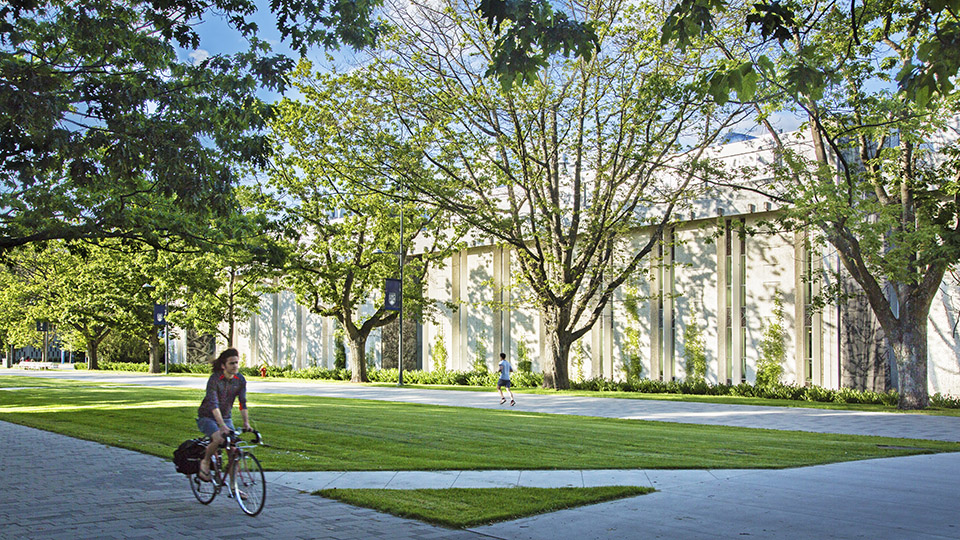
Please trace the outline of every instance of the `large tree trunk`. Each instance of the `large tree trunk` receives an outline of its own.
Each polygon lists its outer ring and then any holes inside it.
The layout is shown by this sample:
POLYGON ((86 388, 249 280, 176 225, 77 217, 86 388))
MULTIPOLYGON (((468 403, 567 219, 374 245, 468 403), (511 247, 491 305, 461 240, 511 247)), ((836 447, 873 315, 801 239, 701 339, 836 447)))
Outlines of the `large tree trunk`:
POLYGON ((569 389, 568 359, 571 346, 571 341, 559 332, 555 331, 550 333, 549 342, 549 356, 543 372, 543 387, 555 389, 569 389))
POLYGON ((160 343, 159 336, 156 328, 152 328, 149 333, 149 348, 150 352, 149 373, 161 373, 162 369, 161 360, 163 353, 160 343))
POLYGON ((573 340, 570 334, 558 327, 556 314, 547 314, 547 331, 549 343, 547 360, 543 368, 543 388, 569 389, 568 361, 570 350, 573 340))
POLYGON ((98 352, 99 340, 93 339, 87 339, 87 366, 89 370, 99 370, 98 357, 98 352))
POLYGON ((350 336, 348 348, 352 367, 352 371, 351 382, 368 382, 367 373, 367 368, 365 355, 366 343, 366 336, 359 334, 354 336, 350 336))
POLYGON ((899 408, 907 410, 923 409, 929 405, 929 399, 927 385, 927 313, 916 310, 910 310, 905 313, 901 312, 900 323, 900 340, 892 343, 897 364, 899 393, 899 408))
POLYGON ((555 389, 570 389, 568 365, 570 350, 575 338, 573 334, 566 330, 569 319, 569 314, 565 312, 563 307, 552 306, 546 309, 543 314, 548 337, 548 356, 543 367, 543 387, 555 389))

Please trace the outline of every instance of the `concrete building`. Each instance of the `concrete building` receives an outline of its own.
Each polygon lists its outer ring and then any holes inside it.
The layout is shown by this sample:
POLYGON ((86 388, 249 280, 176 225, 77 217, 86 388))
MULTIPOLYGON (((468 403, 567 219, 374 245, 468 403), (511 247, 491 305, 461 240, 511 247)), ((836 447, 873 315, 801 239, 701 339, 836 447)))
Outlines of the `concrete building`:
MULTIPOLYGON (((773 322, 777 296, 782 300, 786 347, 783 382, 883 390, 896 385, 895 366, 886 355, 883 340, 864 297, 854 295, 848 302, 815 310, 813 300, 839 274, 843 290, 856 294, 858 285, 844 277, 831 246, 821 247, 803 232, 763 232, 762 224, 780 211, 768 200, 751 192, 712 190, 675 213, 676 220, 647 264, 649 273, 621 289, 592 330, 572 349, 570 377, 621 379, 628 354, 640 359, 643 377, 667 380, 685 378, 683 331, 695 325, 706 346, 708 382, 754 382, 764 326, 773 322), (631 352, 626 336, 632 332, 642 346, 631 352), (624 305, 639 299, 642 309, 633 314, 624 305)), ((427 285, 429 297, 456 308, 443 308, 440 319, 416 327, 416 347, 405 346, 406 361, 430 371, 435 367, 429 351, 441 340, 448 352, 447 370, 470 370, 478 348, 484 349, 491 369, 500 350, 515 360, 520 342, 529 349, 534 371, 539 370, 547 341, 540 315, 534 307, 521 305, 511 270, 515 262, 511 250, 491 245, 472 245, 451 257, 445 266, 430 273, 427 285)), ((264 296, 261 314, 243 326, 236 342, 246 365, 334 366, 334 322, 308 313, 289 292, 264 296)), ((957 330, 960 290, 957 279, 948 273, 933 304, 929 319, 929 391, 960 396, 960 341, 957 330)), ((732 170, 772 162, 772 146, 766 138, 744 137, 714 149, 714 156, 732 170)), ((382 366, 384 349, 396 349, 396 338, 381 339, 385 332, 376 331, 368 342, 368 358, 382 366)), ((799 152, 811 151, 804 139, 784 136, 799 152)), ((637 230, 637 243, 649 236, 646 231, 637 230)), ((740 178, 748 184, 758 178, 740 178)))

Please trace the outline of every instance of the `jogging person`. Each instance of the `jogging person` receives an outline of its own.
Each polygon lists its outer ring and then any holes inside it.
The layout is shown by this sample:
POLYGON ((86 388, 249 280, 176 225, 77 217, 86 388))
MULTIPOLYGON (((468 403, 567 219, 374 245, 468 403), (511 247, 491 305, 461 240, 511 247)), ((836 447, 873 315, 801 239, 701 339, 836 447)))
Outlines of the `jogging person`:
POLYGON ((514 370, 511 365, 506 359, 506 354, 501 352, 499 366, 498 370, 500 374, 497 386, 498 391, 501 397, 500 404, 504 404, 506 400, 503 391, 503 387, 506 387, 510 395, 510 404, 511 406, 515 405, 515 400, 511 388, 510 373, 514 370))
POLYGON ((234 401, 239 397, 239 405, 243 421, 243 428, 247 430, 251 429, 246 402, 246 380, 239 372, 239 352, 232 347, 222 351, 213 364, 213 372, 207 382, 205 396, 198 410, 197 426, 203 433, 211 438, 211 443, 207 446, 205 455, 200 464, 199 477, 206 482, 210 480, 211 455, 225 442, 225 436, 235 431, 231 416, 234 401))

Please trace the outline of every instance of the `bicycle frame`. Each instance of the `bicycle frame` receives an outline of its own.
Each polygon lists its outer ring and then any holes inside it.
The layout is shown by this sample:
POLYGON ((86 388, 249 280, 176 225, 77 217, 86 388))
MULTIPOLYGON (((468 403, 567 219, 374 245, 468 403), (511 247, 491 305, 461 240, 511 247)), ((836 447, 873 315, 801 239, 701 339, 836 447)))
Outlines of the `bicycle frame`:
POLYGON ((190 484, 196 498, 203 504, 211 503, 226 485, 228 497, 235 498, 243 511, 252 516, 259 514, 262 509, 266 496, 266 484, 262 469, 256 457, 246 449, 252 448, 262 441, 259 432, 251 430, 255 435, 255 441, 249 443, 240 439, 241 432, 234 432, 227 435, 224 445, 211 455, 210 482, 204 482, 196 475, 190 475, 190 484), (222 466, 223 461, 221 450, 226 452, 226 465, 222 466), (238 471, 238 463, 242 465, 238 471))
MULTIPOLYGON (((227 435, 225 442, 221 449, 227 453, 227 466, 224 470, 220 465, 221 460, 218 452, 214 453, 213 457, 216 461, 217 474, 220 478, 219 482, 216 482, 216 490, 219 492, 226 485, 230 497, 237 496, 233 491, 233 486, 227 483, 228 476, 235 467, 237 460, 247 448, 252 448, 261 441, 259 432, 253 431, 256 437, 254 444, 244 444, 240 438, 241 432, 235 431, 227 435)), ((211 466, 211 474, 215 469, 211 466)), ((211 481, 215 480, 211 477, 211 481)))

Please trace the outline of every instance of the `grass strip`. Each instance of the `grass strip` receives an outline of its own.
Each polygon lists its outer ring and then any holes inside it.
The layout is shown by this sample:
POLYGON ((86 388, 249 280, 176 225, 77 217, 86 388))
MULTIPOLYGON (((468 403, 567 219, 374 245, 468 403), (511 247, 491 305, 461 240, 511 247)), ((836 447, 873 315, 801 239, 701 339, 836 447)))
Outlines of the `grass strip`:
MULTIPOLYGON (((512 410, 479 409, 351 399, 271 394, 251 394, 248 401, 254 425, 264 434, 266 445, 256 451, 267 470, 293 471, 412 470, 479 470, 499 468, 504 462, 517 469, 683 469, 782 468, 875 458, 960 450, 960 444, 952 442, 769 430, 534 413, 512 410)), ((201 390, 117 385, 92 387, 90 383, 47 379, 45 384, 23 377, 0 377, 0 384, 28 388, 0 391, 0 419, 167 458, 182 440, 200 435, 195 426, 196 409, 203 395, 201 390)))
POLYGON ((321 490, 313 494, 407 518, 411 518, 453 528, 465 528, 628 497, 641 495, 656 491, 649 487, 627 486, 606 486, 587 488, 531 488, 527 487, 470 489, 466 488, 405 490, 373 489, 335 489, 321 490))

